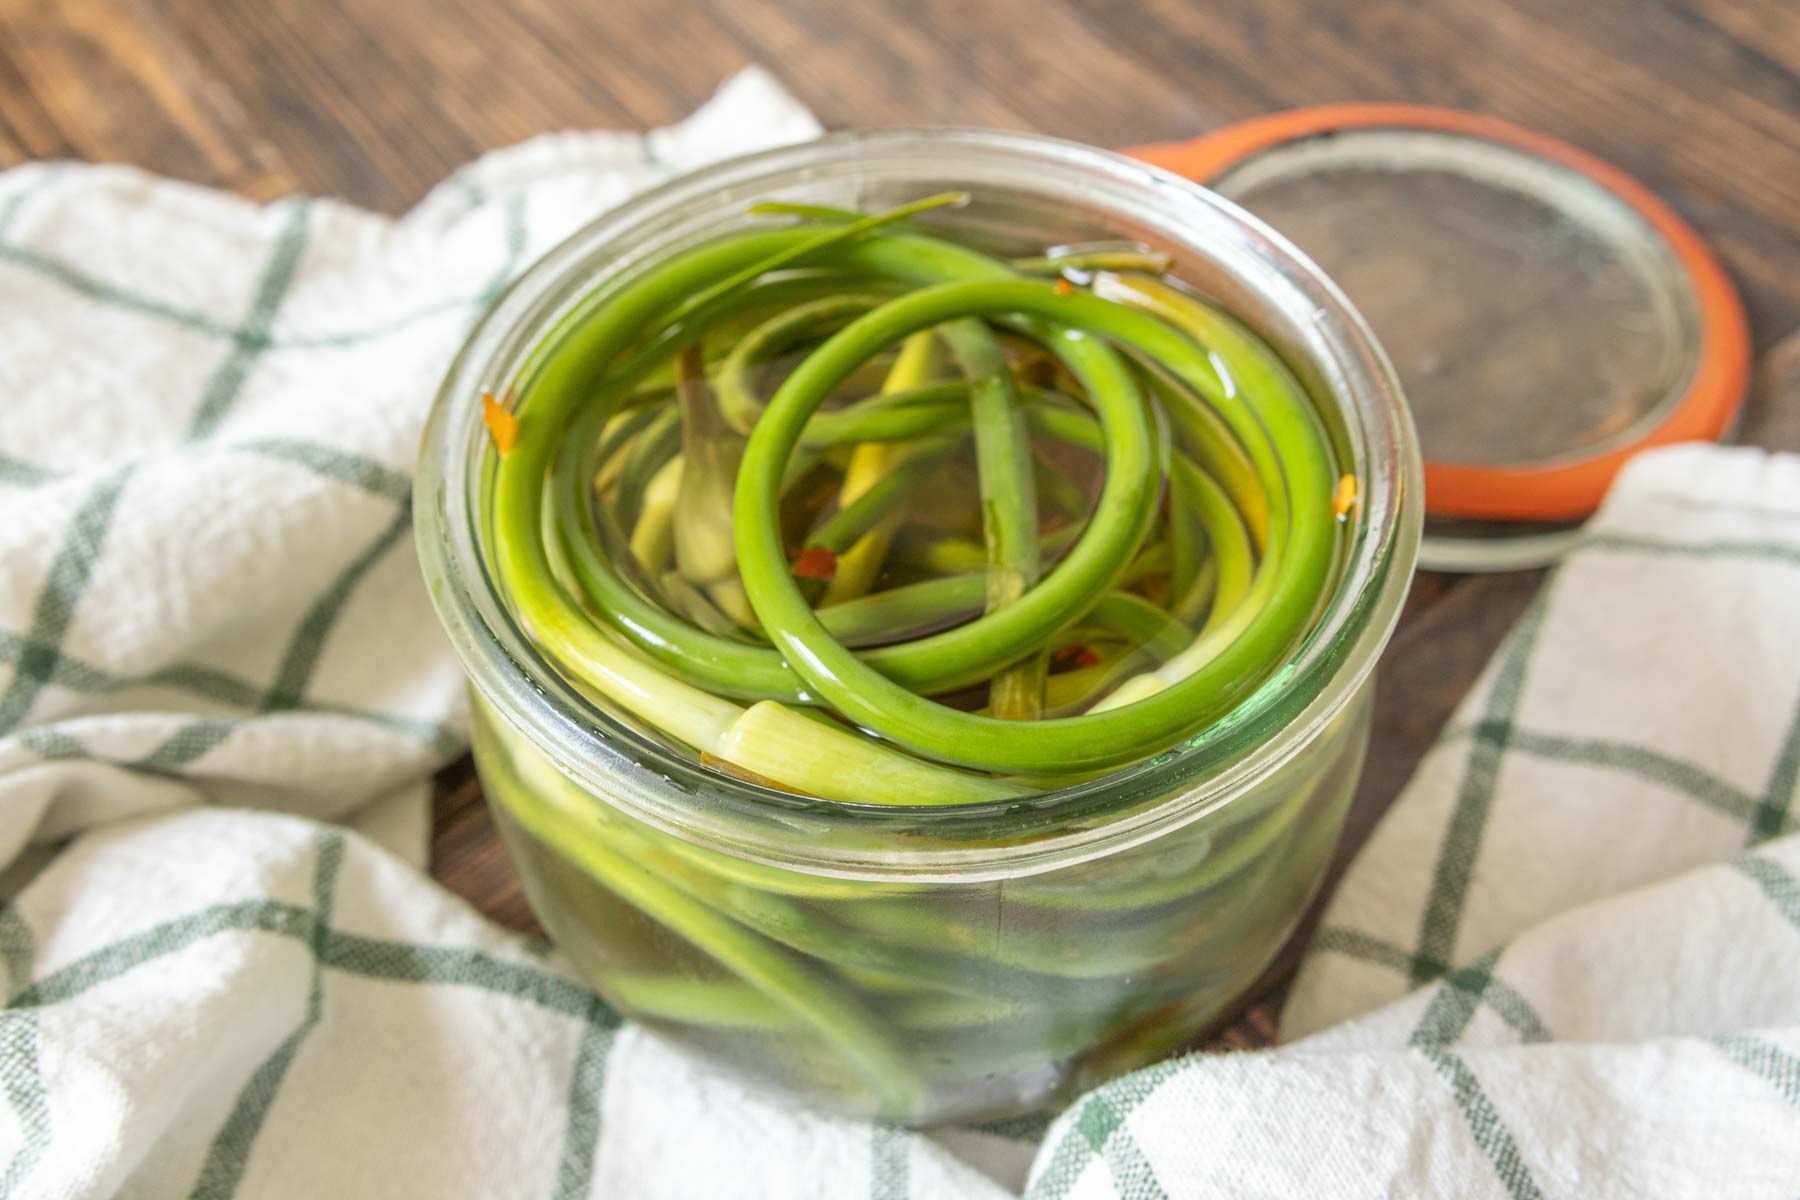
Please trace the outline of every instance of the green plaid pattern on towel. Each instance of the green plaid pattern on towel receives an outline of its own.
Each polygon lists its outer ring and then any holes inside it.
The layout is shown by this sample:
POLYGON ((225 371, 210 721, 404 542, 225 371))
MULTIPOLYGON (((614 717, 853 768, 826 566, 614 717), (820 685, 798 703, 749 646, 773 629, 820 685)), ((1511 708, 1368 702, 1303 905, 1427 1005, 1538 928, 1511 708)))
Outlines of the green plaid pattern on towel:
POLYGON ((1580 545, 1554 573, 1341 883, 1289 998, 1279 1050, 1171 1063, 1098 1090, 1060 1118, 1032 1173, 1033 1198, 1119 1196, 1794 1197, 1800 1182, 1800 842, 1795 792, 1800 759, 1800 459, 1709 447, 1680 447, 1649 454, 1629 467, 1580 545))
POLYGON ((266 207, 122 168, 37 163, 0 176, 0 300, 5 310, 0 382, 7 396, 0 442, 0 860, 109 820, 201 802, 253 805, 333 820, 357 815, 417 860, 424 852, 423 777, 463 747, 461 690, 416 570, 410 534, 410 478, 424 416, 449 361, 476 317, 533 258, 615 203, 674 173, 741 152, 816 135, 817 124, 764 73, 749 71, 686 124, 650 134, 551 135, 484 159, 452 177, 398 222, 321 199, 294 198, 266 207))
POLYGON ((549 136, 472 164, 397 221, 303 198, 263 207, 117 168, 35 164, 0 176, 0 851, 12 896, 0 916, 0 1197, 662 1197, 1513 1196, 1793 1196, 1800 1163, 1800 843, 1792 837, 1800 679, 1800 465, 1744 452, 1674 450, 1642 462, 1485 679, 1346 881, 1295 990, 1282 1050, 1167 1063, 1093 1092, 1062 1117, 915 1133, 811 1115, 710 1070, 618 1018, 548 951, 491 927, 422 876, 425 777, 463 746, 459 677, 431 617, 408 543, 409 472, 423 415, 446 363, 479 310, 533 257, 606 207, 677 169, 816 132, 812 118, 754 69, 684 124, 650 134, 549 136))

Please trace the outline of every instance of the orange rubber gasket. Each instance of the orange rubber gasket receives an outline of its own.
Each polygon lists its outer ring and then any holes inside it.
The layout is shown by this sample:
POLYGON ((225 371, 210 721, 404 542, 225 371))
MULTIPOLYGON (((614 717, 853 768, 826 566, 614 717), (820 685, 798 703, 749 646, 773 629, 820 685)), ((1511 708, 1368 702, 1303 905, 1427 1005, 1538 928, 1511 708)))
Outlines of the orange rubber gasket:
POLYGON ((1570 144, 1499 119, 1463 111, 1411 105, 1351 104, 1305 108, 1249 120, 1187 142, 1147 145, 1126 153, 1203 185, 1256 153, 1300 138, 1352 128, 1410 128, 1456 133, 1513 147, 1574 170, 1602 186, 1642 217, 1667 243, 1692 282, 1700 320, 1698 362, 1687 392, 1656 427, 1632 445, 1587 457, 1539 466, 1491 466, 1425 461, 1426 511, 1436 516, 1523 521, 1571 520, 1587 516, 1598 506, 1613 478, 1629 458, 1650 447, 1684 441, 1717 441, 1726 434, 1743 403, 1750 375, 1750 338, 1741 299, 1714 255, 1693 228, 1643 185, 1610 164, 1570 144))

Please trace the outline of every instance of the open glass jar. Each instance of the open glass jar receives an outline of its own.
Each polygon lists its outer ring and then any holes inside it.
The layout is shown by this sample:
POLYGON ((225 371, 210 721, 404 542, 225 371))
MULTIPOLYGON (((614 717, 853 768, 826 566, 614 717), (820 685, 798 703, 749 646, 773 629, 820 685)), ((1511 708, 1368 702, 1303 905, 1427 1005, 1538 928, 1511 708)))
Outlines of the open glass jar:
POLYGON ((1418 550, 1419 454, 1396 380, 1368 330, 1333 286, 1283 240, 1240 209, 1178 178, 1111 153, 1044 138, 985 132, 934 131, 835 136, 722 164, 675 181, 605 216, 547 255, 486 316, 451 369, 427 428, 415 500, 419 549, 432 596, 472 684, 475 756, 492 808, 535 910, 564 953, 617 1009, 726 1067, 829 1108, 915 1124, 1033 1109, 1172 1050, 1203 1028, 1266 967, 1301 915, 1328 861, 1368 743, 1370 671, 1397 618, 1418 550), (978 244, 1132 243, 1168 260, 1169 275, 1254 331, 1293 375, 1353 505, 1305 630, 1229 709, 1175 745, 1115 771, 996 800, 915 806, 818 799, 713 768, 570 678, 542 648, 495 566, 493 398, 527 393, 542 373, 580 352, 582 330, 602 305, 672 258, 750 229, 782 226, 796 211, 751 213, 761 203, 875 211, 948 190, 968 193, 968 204, 925 213, 930 228, 978 244))

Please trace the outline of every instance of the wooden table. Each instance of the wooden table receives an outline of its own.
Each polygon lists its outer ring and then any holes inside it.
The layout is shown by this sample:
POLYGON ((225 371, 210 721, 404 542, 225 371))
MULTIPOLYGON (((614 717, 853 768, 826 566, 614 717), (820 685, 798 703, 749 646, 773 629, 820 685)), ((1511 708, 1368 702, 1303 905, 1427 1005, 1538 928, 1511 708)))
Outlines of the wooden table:
MULTIPOLYGON (((469 157, 549 129, 659 125, 681 117, 745 62, 770 65, 829 127, 951 122, 1031 129, 1110 146, 1180 138, 1276 108, 1343 100, 1407 101, 1483 110, 1562 137, 1614 161, 1671 201, 1713 242, 1744 291, 1759 349, 1800 326, 1800 5, 1784 0, 1386 0, 1275 0, 1240 4, 1121 0, 602 0, 0 0, 0 165, 48 157, 120 160, 266 199, 298 188, 396 212, 469 157)), ((1536 572, 1479 577, 1420 576, 1381 672, 1373 750, 1337 862, 1359 845, 1540 581, 1536 572)), ((433 873, 497 921, 527 929, 530 918, 465 764, 440 779, 433 873)), ((1769 355, 1763 394, 1745 421, 1746 440, 1800 450, 1800 339, 1769 355)), ((1253 993, 1222 1044, 1266 1042, 1292 950, 1253 993)))

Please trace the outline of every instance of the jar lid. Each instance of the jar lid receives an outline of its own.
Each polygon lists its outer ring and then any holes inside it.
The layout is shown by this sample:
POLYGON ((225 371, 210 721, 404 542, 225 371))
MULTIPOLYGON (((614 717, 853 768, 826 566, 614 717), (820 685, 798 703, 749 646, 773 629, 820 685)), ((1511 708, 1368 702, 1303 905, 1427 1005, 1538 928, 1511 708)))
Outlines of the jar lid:
POLYGON ((1283 112, 1222 129, 1190 142, 1139 148, 1134 155, 1207 186, 1256 213, 1313 259, 1363 313, 1395 365, 1417 424, 1424 457, 1426 527, 1420 565, 1447 570, 1500 570, 1546 564, 1570 544, 1626 460, 1652 445, 1728 437, 1741 408, 1749 375, 1749 339, 1741 302, 1715 257, 1689 225, 1639 183, 1610 165, 1566 143, 1491 117, 1451 110, 1399 105, 1342 105, 1283 112))

